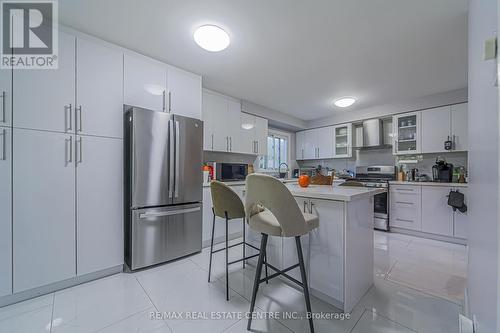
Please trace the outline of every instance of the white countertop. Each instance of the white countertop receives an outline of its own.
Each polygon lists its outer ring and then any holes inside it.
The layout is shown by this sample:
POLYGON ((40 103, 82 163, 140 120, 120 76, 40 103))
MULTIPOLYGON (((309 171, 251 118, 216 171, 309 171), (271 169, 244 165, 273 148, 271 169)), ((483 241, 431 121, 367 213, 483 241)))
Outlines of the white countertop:
MULTIPOLYGON (((244 181, 227 181, 229 182, 224 182, 226 185, 231 186, 244 186, 246 182, 244 181)), ((298 182, 298 179, 290 178, 292 179, 285 179, 281 182, 288 183, 298 182)), ((203 187, 209 187, 210 185, 209 183, 205 183, 204 182, 203 187)))
POLYGON ((342 187, 323 185, 311 185, 305 188, 301 187, 297 184, 287 184, 287 186, 293 195, 297 197, 303 197, 328 200, 343 201, 351 201, 362 198, 370 197, 385 191, 385 189, 377 188, 353 187, 342 187))
POLYGON ((451 187, 468 187, 468 183, 450 183, 430 182, 418 182, 398 181, 389 181, 389 184, 396 185, 403 185, 424 186, 432 186, 451 187))

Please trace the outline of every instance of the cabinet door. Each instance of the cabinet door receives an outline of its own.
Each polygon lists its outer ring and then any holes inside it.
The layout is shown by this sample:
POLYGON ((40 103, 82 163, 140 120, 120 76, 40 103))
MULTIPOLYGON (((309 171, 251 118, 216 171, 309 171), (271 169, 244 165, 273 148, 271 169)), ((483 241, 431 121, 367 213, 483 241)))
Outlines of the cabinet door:
POLYGON ((299 160, 303 160, 304 158, 305 137, 305 131, 299 131, 301 132, 296 132, 296 159, 299 160))
POLYGON ((228 108, 227 101, 221 96, 212 93, 204 92, 203 95, 203 117, 205 129, 204 132, 204 144, 205 150, 220 151, 229 151, 229 142, 227 132, 227 128, 229 125, 226 118, 228 112, 227 109, 228 108))
POLYGON ((422 132, 422 136, 421 140, 422 144, 422 153, 428 153, 447 152, 444 148, 444 142, 449 139, 451 139, 450 134, 451 123, 450 110, 450 106, 446 106, 428 110, 422 111, 421 116, 422 132))
MULTIPOLYGON (((454 212, 454 237, 465 239, 467 239, 469 224, 468 212, 462 213, 458 211, 458 210, 454 212)), ((467 206, 468 200, 468 192, 466 188, 456 188, 459 192, 463 193, 465 197, 465 203, 467 206)))
POLYGON ((77 165, 76 173, 77 178, 77 275, 83 275, 123 264, 123 176, 122 172, 123 156, 123 141, 119 139, 77 136, 75 148, 77 165))
POLYGON ((318 158, 324 159, 333 158, 334 156, 333 146, 334 142, 334 132, 333 127, 329 126, 330 127, 325 127, 317 129, 317 154, 318 158))
POLYGON ((421 186, 405 185, 396 185, 390 187, 390 226, 414 230, 421 231, 422 227, 421 210, 421 186))
POLYGON ((0 69, 0 126, 11 126, 12 112, 11 114, 12 108, 11 97, 12 87, 11 85, 12 81, 12 70, 6 69, 0 69))
POLYGON ((333 157, 338 158, 348 158, 352 156, 352 124, 347 124, 343 125, 333 126, 333 146, 334 144, 333 151, 333 157))
POLYGON ((240 136, 241 130, 240 132, 241 124, 240 126, 241 102, 239 101, 227 100, 227 109, 226 118, 220 118, 225 120, 221 121, 221 125, 225 127, 225 131, 229 139, 229 152, 241 152, 243 148, 242 143, 240 136))
POLYGON ((257 154, 261 156, 266 155, 267 155, 268 151, 267 141, 268 135, 268 120, 264 118, 259 117, 255 117, 255 137, 257 154))
POLYGON ((241 153, 253 154, 257 154, 256 131, 256 126, 255 121, 256 117, 252 115, 244 113, 241 113, 240 118, 240 128, 239 143, 238 145, 241 153))
POLYGON ((12 129, 0 126, 0 215, 0 267, 3 267, 0 271, 0 297, 11 294, 12 290, 12 222, 11 205, 12 201, 11 174, 12 166, 11 141, 12 129))
POLYGON ((420 128, 421 120, 421 112, 414 112, 412 113, 407 113, 399 115, 393 117, 394 141, 393 153, 397 155, 412 154, 421 152, 421 132, 420 128))
POLYGON ((16 127, 63 132, 72 132, 75 130, 74 123, 75 115, 74 111, 75 95, 75 37, 59 31, 59 68, 56 70, 28 70, 22 69, 14 70, 13 79, 13 101, 15 105, 13 124, 16 127))
POLYGON ((167 69, 166 65, 161 64, 147 58, 133 55, 125 54, 124 57, 124 104, 135 106, 158 111, 166 111, 167 103, 166 96, 167 92, 166 87, 167 73, 167 69))
POLYGON ((314 130, 309 130, 305 131, 304 152, 304 159, 316 159, 317 157, 317 132, 314 130))
POLYGON ((468 119, 468 106, 467 102, 462 104, 452 105, 451 108, 451 134, 453 138, 454 142, 454 151, 468 151, 468 119))
POLYGON ((75 175, 74 136, 61 133, 14 129, 13 133, 14 151, 13 187, 13 258, 14 292, 19 292, 74 277, 76 273, 75 210, 75 175))
POLYGON ((169 65, 168 70, 168 82, 167 86, 169 91, 168 108, 172 113, 198 119, 202 119, 202 81, 201 76, 191 73, 185 71, 169 65))
POLYGON ((449 192, 452 189, 448 187, 430 186, 422 186, 422 231, 439 235, 443 235, 453 237, 453 209, 447 204, 449 192))
POLYGON ((77 39, 77 107, 75 116, 77 133, 82 134, 123 138, 123 54, 115 50, 93 42, 83 39, 77 39))
POLYGON ((344 282, 343 277, 344 265, 343 267, 344 250, 343 226, 344 220, 344 204, 341 202, 311 199, 312 213, 319 216, 320 222, 319 227, 309 233, 310 251, 310 287, 318 291, 339 301, 343 301, 344 282))

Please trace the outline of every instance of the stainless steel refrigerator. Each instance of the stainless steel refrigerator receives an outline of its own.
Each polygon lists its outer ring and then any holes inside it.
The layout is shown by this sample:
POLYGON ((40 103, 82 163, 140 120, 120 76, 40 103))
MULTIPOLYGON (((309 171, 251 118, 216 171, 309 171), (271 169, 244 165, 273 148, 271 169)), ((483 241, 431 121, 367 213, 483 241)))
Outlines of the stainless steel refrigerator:
POLYGON ((161 263, 200 251, 202 243, 202 175, 201 171, 202 159, 203 121, 164 112, 160 112, 124 105, 124 119, 125 213, 125 261, 129 269, 134 270, 161 263))

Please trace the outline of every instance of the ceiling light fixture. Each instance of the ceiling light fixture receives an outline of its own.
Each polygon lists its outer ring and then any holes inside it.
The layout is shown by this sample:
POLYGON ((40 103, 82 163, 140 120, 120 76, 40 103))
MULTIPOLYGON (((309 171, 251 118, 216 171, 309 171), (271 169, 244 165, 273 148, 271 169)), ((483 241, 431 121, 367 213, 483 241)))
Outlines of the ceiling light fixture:
POLYGON ((338 99, 334 102, 335 106, 343 108, 348 107, 352 105, 356 102, 356 99, 352 97, 345 97, 338 99))
POLYGON ((221 51, 225 49, 229 46, 230 42, 230 38, 226 31, 219 27, 214 25, 205 25, 197 28, 193 36, 196 43, 202 48, 208 51, 213 52, 217 52, 221 51))
POLYGON ((252 129, 254 128, 254 124, 248 123, 243 123, 241 126, 243 129, 248 130, 252 129))

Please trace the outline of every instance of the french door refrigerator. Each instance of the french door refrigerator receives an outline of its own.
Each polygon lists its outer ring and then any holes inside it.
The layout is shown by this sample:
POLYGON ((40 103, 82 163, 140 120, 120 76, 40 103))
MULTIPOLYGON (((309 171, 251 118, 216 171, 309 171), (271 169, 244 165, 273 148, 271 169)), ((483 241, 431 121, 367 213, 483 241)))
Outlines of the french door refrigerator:
POLYGON ((200 170, 202 164, 203 122, 199 120, 163 112, 155 111, 124 105, 124 128, 125 206, 125 261, 130 271, 161 263, 201 251, 202 239, 202 174, 200 170))

